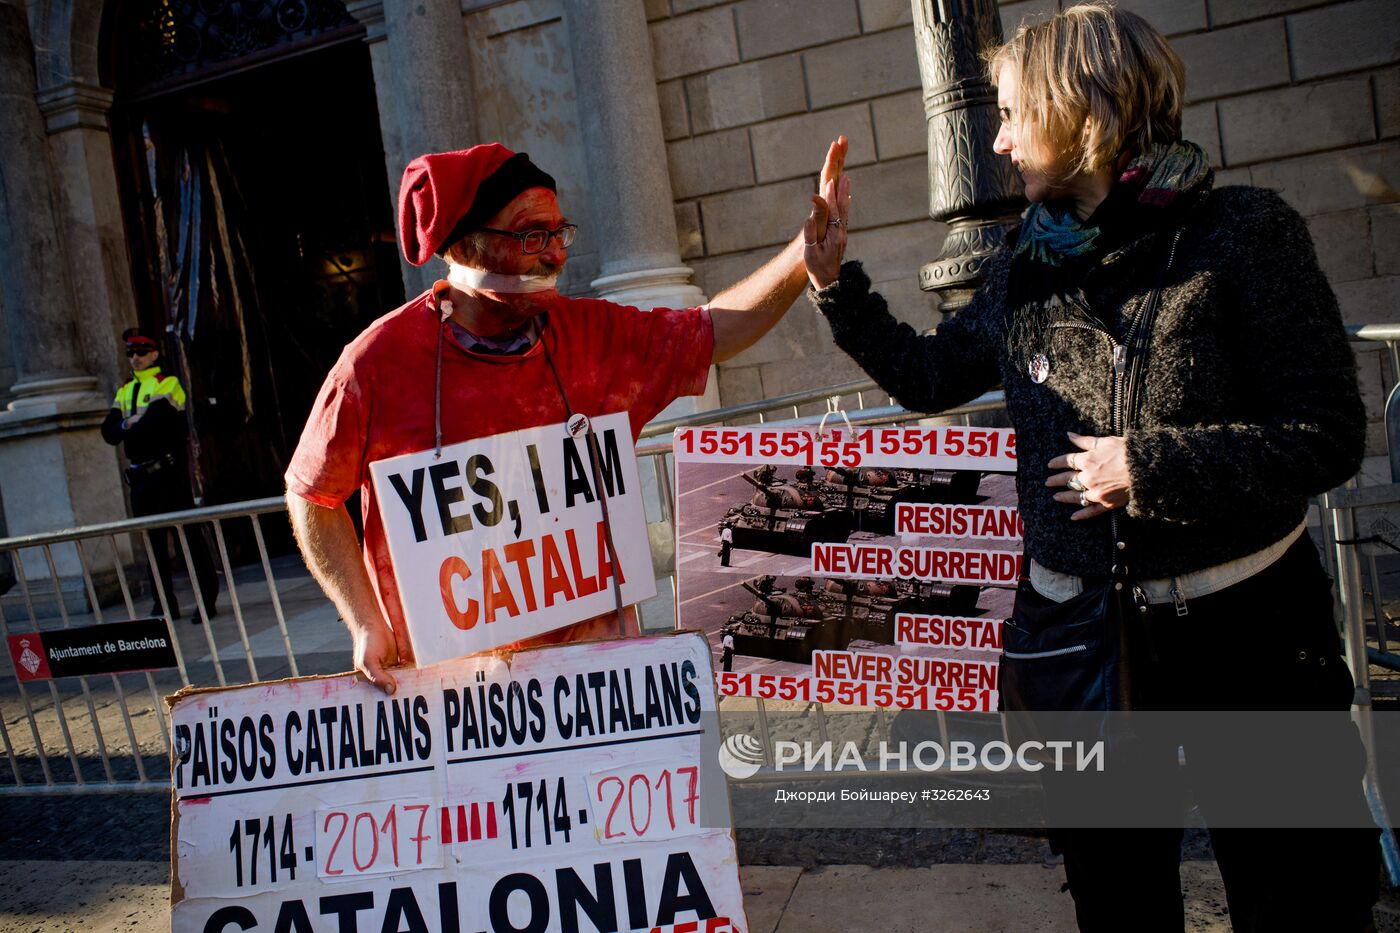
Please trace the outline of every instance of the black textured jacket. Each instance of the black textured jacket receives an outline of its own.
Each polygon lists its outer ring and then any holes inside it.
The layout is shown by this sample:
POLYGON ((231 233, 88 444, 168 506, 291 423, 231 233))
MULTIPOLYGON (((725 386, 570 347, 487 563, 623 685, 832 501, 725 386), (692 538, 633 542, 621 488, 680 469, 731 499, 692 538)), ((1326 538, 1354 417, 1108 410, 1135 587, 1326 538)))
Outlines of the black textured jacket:
MULTIPOLYGON (((1181 235, 1148 345, 1139 417, 1126 434, 1132 489, 1121 531, 1133 554, 1128 567, 1140 578, 1171 577, 1244 556, 1281 539, 1304 518, 1308 497, 1338 485, 1357 472, 1364 447, 1365 413, 1357 388, 1355 364, 1332 292, 1318 264, 1302 218, 1273 192, 1246 186, 1214 189, 1180 217, 1181 235)), ((912 411, 938 412, 965 402, 1002 383, 1010 418, 1018 433, 1018 490, 1028 556, 1050 569, 1080 575, 1103 575, 1113 561, 1107 516, 1071 523, 1074 506, 1057 503, 1046 483, 1048 460, 1073 450, 1065 434, 1110 435, 1114 339, 1103 322, 1120 320, 1144 298, 1165 266, 1172 227, 1143 231, 1086 272, 1078 296, 1035 339, 1052 362, 1048 379, 1037 385, 1028 375, 1024 353, 1012 351, 1008 331, 1017 313, 1007 311, 1011 243, 995 254, 973 302, 927 337, 894 320, 857 262, 845 263, 839 280, 812 297, 831 325, 835 339, 879 385, 912 411)))

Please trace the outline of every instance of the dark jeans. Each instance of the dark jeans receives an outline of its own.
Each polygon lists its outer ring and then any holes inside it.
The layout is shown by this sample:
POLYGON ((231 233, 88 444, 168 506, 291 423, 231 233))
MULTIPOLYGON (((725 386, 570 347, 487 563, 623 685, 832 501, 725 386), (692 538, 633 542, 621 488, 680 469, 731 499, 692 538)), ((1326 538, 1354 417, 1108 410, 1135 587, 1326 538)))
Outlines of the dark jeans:
MULTIPOLYGON (((1368 822, 1361 782, 1366 757, 1355 728, 1339 717, 1305 735, 1270 727, 1287 717, 1272 716, 1257 729, 1232 730, 1227 741, 1214 734, 1174 734, 1147 740, 1152 766, 1176 771, 1178 740, 1185 753, 1184 779, 1209 828, 1234 931, 1362 931, 1370 921, 1379 874, 1378 830, 1374 828, 1242 828, 1241 813, 1256 812, 1261 803, 1323 795, 1342 803, 1350 827, 1368 822), (1287 755, 1304 750, 1328 766, 1312 769, 1304 782, 1291 770, 1287 755)), ((1351 705, 1354 683, 1340 656, 1340 641, 1333 620, 1331 585, 1306 534, 1268 569, 1223 591, 1189 601, 1187 615, 1178 617, 1170 604, 1153 606, 1150 631, 1155 657, 1135 667, 1148 709, 1210 711, 1251 710, 1345 710, 1351 705)), ((1080 931, 1183 931, 1184 921, 1179 871, 1181 828, 1051 829, 1050 847, 1062 854, 1080 931)), ((1057 789, 1046 781, 1047 805, 1054 811, 1057 789)))
MULTIPOLYGON (((158 580, 164 591, 172 616, 178 616, 181 611, 173 583, 173 569, 175 565, 188 568, 174 526, 152 528, 149 532, 155 559, 151 580, 153 600, 160 602, 155 587, 158 580)), ((132 512, 139 517, 194 508, 194 503, 187 487, 171 482, 170 471, 163 471, 159 476, 160 482, 135 482, 131 489, 132 512)), ((219 582, 201 525, 186 525, 185 535, 189 545, 190 557, 206 613, 213 613, 219 590, 219 582)), ((183 472, 178 476, 183 482, 183 472)))

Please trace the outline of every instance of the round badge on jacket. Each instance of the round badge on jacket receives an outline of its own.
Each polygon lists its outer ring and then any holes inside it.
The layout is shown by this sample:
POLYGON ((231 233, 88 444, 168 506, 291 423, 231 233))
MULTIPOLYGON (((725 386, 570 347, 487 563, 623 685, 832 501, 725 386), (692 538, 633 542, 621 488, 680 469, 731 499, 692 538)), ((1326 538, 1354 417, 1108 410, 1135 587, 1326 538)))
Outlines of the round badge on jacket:
POLYGON ((1031 380, 1037 384, 1042 384, 1048 379, 1051 367, 1049 357, 1043 353, 1037 353, 1030 361, 1028 365, 1028 373, 1031 380))

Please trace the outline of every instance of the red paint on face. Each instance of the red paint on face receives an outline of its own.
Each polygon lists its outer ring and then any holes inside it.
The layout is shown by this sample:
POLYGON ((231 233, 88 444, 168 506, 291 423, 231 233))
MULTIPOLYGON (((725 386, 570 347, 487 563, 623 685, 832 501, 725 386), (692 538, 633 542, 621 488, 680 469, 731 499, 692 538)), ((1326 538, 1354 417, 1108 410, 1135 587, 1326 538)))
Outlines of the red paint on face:
MULTIPOLYGON (((476 252, 474 264, 489 272, 511 275, 554 275, 562 271, 568 252, 555 237, 541 253, 524 254, 522 242, 517 238, 488 233, 479 237, 480 249, 476 252)), ((464 324, 480 335, 489 336, 518 329, 530 319, 549 310, 558 299, 557 292, 550 291, 525 294, 473 293, 483 312, 482 317, 464 324)), ((554 230, 566 223, 554 191, 537 186, 522 192, 482 225, 497 230, 519 232, 541 229, 554 230)))
MULTIPOLYGON (((484 240, 482 257, 486 271, 520 275, 550 275, 562 270, 567 258, 567 251, 559 243, 558 238, 552 238, 544 251, 534 254, 524 254, 520 240, 511 237, 487 234, 484 240)), ((487 227, 521 233, 536 229, 555 230, 566 222, 560 210, 555 193, 545 188, 526 189, 483 225, 487 227)))

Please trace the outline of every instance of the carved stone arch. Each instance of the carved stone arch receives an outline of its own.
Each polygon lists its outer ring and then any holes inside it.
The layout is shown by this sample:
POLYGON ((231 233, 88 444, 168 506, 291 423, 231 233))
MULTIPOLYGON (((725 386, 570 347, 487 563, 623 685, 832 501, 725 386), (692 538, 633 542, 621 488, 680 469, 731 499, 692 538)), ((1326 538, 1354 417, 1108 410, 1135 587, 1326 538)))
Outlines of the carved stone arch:
MULTIPOLYGON (((110 151, 104 120, 111 101, 96 82, 103 0, 37 0, 0 6, 6 36, 0 142, 0 157, 11 185, 0 219, 7 332, 15 359, 13 397, 0 414, 0 493, 9 534, 23 534, 116 520, 126 513, 116 452, 101 439, 99 427, 111 403, 114 339, 108 325, 122 311, 124 255, 120 219, 101 197, 116 190, 108 171, 103 178, 103 156, 110 151)), ((31 579, 63 577, 58 587, 61 600, 82 592, 80 556, 68 545, 55 550, 53 565, 24 563, 31 579)), ((111 565, 105 553, 90 566, 99 581, 111 565)), ((130 559, 120 543, 117 558, 130 559)))
POLYGON ((30 6, 31 31, 35 52, 37 90, 41 91, 74 82, 92 86, 100 86, 99 46, 106 0, 33 0, 30 6))
POLYGON ((77 322, 84 366, 106 393, 121 379, 121 364, 111 350, 123 328, 135 323, 135 306, 126 260, 125 237, 111 155, 109 120, 113 97, 110 89, 102 86, 102 28, 109 0, 32 0, 28 12, 35 70, 35 97, 48 139, 48 161, 62 249, 73 294, 82 296, 86 312, 77 322))

